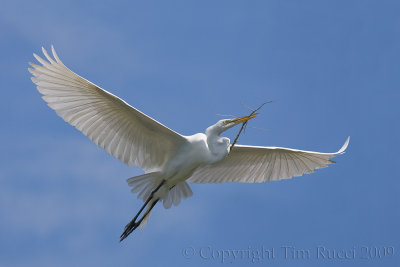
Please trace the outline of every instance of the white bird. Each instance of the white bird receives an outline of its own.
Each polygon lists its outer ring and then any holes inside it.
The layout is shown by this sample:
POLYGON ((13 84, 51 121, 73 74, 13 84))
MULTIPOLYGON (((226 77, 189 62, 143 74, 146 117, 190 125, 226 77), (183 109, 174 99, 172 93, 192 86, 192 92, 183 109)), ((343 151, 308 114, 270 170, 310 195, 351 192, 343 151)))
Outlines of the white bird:
POLYGON ((223 132, 256 116, 256 114, 239 118, 221 120, 206 129, 205 133, 199 133, 189 136, 184 136, 170 129, 136 109, 117 97, 71 71, 61 62, 52 45, 53 59, 43 47, 43 53, 48 62, 35 54, 33 55, 41 64, 28 63, 33 67, 28 69, 33 74, 32 80, 45 101, 59 116, 79 130, 96 144, 129 166, 134 164, 144 170, 145 174, 127 179, 128 185, 145 203, 133 219, 126 227, 120 238, 121 241, 140 225, 145 224, 154 205, 159 201, 163 201, 163 206, 167 209, 193 194, 187 182, 200 183, 242 182, 247 183, 275 181, 314 172, 315 169, 322 168, 333 162, 331 158, 346 151, 349 141, 349 137, 340 150, 334 153, 322 153, 285 148, 236 145, 230 152, 230 139, 219 135, 223 132), (147 208, 142 217, 137 219, 146 206, 147 208))

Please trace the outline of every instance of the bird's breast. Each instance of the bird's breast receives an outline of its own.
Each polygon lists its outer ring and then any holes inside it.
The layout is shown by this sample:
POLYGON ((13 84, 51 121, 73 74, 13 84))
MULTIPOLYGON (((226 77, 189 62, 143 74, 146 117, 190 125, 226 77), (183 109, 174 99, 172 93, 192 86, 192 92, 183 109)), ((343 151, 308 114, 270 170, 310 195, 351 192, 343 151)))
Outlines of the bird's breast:
POLYGON ((223 159, 226 155, 228 153, 216 155, 211 152, 207 144, 207 140, 204 134, 198 134, 193 136, 187 137, 189 142, 182 146, 165 166, 165 175, 170 184, 175 184, 181 181, 188 179, 199 166, 207 164, 211 164, 223 159))

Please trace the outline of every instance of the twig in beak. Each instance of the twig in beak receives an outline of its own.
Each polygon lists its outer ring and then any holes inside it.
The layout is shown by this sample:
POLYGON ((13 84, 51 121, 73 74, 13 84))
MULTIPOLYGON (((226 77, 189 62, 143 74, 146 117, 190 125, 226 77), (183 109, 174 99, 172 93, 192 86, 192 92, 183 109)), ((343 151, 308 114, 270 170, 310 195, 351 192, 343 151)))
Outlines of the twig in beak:
MULTIPOLYGON (((248 120, 244 122, 243 122, 241 127, 238 133, 230 147, 230 150, 231 152, 238 139, 241 133, 246 126, 248 122, 248 120)), ((250 109, 252 108, 246 107, 253 111, 247 116, 250 116, 254 114, 266 104, 269 103, 273 102, 271 101, 267 101, 269 102, 265 102, 258 107, 258 108, 254 110, 250 109)))

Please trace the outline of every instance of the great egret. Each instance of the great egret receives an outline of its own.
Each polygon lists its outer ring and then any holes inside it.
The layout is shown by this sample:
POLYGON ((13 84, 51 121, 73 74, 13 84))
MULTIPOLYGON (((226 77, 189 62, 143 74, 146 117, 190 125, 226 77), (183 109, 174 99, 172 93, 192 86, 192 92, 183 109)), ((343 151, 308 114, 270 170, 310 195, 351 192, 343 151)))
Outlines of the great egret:
POLYGON ((340 150, 334 153, 323 153, 276 147, 266 147, 237 145, 230 151, 230 139, 219 135, 238 124, 254 118, 257 114, 245 117, 221 120, 206 129, 205 133, 199 133, 189 136, 184 136, 170 129, 136 109, 117 97, 71 71, 61 62, 52 45, 53 59, 43 47, 43 53, 48 62, 35 54, 33 55, 42 65, 31 63, 29 70, 33 75, 32 80, 45 101, 59 116, 79 130, 96 144, 129 166, 134 164, 144 170, 145 174, 127 179, 128 185, 145 203, 133 219, 126 227, 120 238, 121 241, 140 225, 145 224, 154 205, 159 201, 163 201, 163 206, 167 209, 193 194, 187 182, 200 183, 241 182, 250 183, 286 179, 312 172, 316 169, 324 167, 333 162, 329 159, 344 152, 349 142, 349 137, 340 150), (137 220, 146 206, 146 210, 141 218, 137 220))

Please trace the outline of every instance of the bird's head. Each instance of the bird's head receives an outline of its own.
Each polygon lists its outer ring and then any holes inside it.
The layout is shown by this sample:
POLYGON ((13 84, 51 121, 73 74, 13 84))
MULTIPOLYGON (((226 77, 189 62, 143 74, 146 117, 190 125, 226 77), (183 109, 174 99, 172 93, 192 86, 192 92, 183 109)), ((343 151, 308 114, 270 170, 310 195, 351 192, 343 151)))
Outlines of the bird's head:
POLYGON ((256 113, 251 115, 237 118, 229 119, 224 119, 219 121, 215 124, 207 128, 206 133, 209 134, 214 133, 218 135, 227 130, 238 124, 247 122, 249 120, 258 116, 258 113, 256 113))

